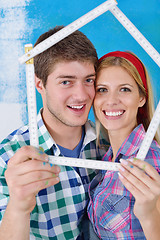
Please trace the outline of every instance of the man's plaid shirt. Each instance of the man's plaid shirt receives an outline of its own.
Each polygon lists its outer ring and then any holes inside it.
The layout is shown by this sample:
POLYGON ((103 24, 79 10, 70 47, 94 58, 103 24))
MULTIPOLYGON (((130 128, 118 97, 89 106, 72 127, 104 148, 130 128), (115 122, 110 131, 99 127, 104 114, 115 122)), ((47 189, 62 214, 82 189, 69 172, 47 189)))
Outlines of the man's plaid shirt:
MULTIPOLYGON (((55 239, 63 240, 76 239, 80 232, 80 222, 85 208, 88 202, 88 184, 95 175, 95 171, 82 168, 79 168, 81 178, 79 175, 72 167, 61 166, 60 178, 60 182, 54 186, 49 187, 40 191, 36 197, 36 205, 30 216, 30 240, 48 239, 57 240, 55 239)), ((0 145, 0 221, 2 220, 9 198, 9 190, 4 175, 7 165, 8 160, 12 157, 17 150, 23 146, 30 144, 28 126, 24 126, 10 134, 0 145)), ((85 125, 85 136, 82 149, 81 148, 80 158, 89 159, 101 159, 106 152, 105 148, 96 150, 96 146, 95 141, 96 137, 94 128, 89 120, 85 125)), ((51 137, 44 124, 40 112, 37 119, 38 123, 39 146, 42 147, 46 154, 58 156, 60 155, 60 151, 54 141, 51 137)), ((105 140, 101 139, 102 143, 107 144, 105 140)))

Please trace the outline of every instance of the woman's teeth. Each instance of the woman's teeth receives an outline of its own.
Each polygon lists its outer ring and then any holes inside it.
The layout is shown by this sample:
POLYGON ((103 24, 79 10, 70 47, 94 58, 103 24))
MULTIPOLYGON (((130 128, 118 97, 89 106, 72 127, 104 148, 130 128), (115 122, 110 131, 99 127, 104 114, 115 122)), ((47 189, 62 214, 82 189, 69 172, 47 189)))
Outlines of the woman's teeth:
POLYGON ((123 111, 113 112, 108 112, 104 111, 105 115, 108 116, 119 116, 123 114, 123 111))

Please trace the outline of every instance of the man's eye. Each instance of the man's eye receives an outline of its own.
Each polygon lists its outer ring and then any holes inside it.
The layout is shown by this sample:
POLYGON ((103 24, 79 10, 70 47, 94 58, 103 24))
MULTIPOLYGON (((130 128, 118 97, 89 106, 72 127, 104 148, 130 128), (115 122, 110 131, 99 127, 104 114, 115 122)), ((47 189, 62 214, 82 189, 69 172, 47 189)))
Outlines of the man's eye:
POLYGON ((90 79, 90 78, 85 81, 88 83, 94 83, 96 81, 94 79, 90 79))
POLYGON ((64 81, 62 81, 61 84, 64 85, 68 85, 70 82, 66 80, 64 81))

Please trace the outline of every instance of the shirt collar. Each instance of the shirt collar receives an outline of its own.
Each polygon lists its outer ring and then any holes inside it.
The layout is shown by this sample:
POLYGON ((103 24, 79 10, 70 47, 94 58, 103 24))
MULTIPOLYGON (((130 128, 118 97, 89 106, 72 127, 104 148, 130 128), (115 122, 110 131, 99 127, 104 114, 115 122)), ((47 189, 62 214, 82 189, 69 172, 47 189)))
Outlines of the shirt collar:
POLYGON ((121 146, 118 152, 118 154, 121 153, 126 156, 128 157, 137 153, 140 147, 145 135, 145 131, 143 125, 141 124, 137 126, 126 139, 121 146))
MULTIPOLYGON (((142 124, 141 124, 137 126, 125 140, 122 144, 117 153, 116 160, 114 161, 117 161, 117 158, 120 154, 122 157, 126 156, 126 160, 129 157, 133 156, 131 155, 136 155, 140 147, 145 135, 145 130, 142 124)), ((107 152, 104 156, 104 158, 106 158, 106 156, 110 161, 112 160, 110 158, 113 153, 111 145, 109 149, 107 152)))
MULTIPOLYGON (((43 148, 45 152, 49 150, 53 147, 54 151, 54 153, 56 156, 60 155, 60 151, 54 140, 51 136, 46 127, 42 118, 42 109, 41 109, 38 114, 37 119, 38 128, 39 140, 39 146, 43 148)), ((91 121, 87 121, 85 125, 85 135, 83 144, 83 148, 89 143, 92 141, 96 139, 96 134, 95 129, 92 122, 91 121)))
POLYGON ((42 118, 42 109, 41 109, 38 114, 37 119, 38 128, 39 140, 39 146, 42 147, 45 152, 51 149, 52 147, 52 146, 56 145, 55 141, 53 139, 47 129, 42 118))
POLYGON ((96 133, 95 128, 93 122, 92 122, 89 120, 88 120, 85 125, 85 135, 83 145, 85 146, 92 141, 96 140, 96 133))

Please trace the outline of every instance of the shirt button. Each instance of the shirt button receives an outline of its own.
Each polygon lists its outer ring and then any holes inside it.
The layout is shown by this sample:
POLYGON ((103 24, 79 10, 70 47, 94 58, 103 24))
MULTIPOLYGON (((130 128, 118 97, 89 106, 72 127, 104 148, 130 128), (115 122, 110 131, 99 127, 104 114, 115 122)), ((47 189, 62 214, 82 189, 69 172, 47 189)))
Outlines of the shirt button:
POLYGON ((110 207, 111 212, 112 211, 114 210, 114 206, 112 204, 110 207))

